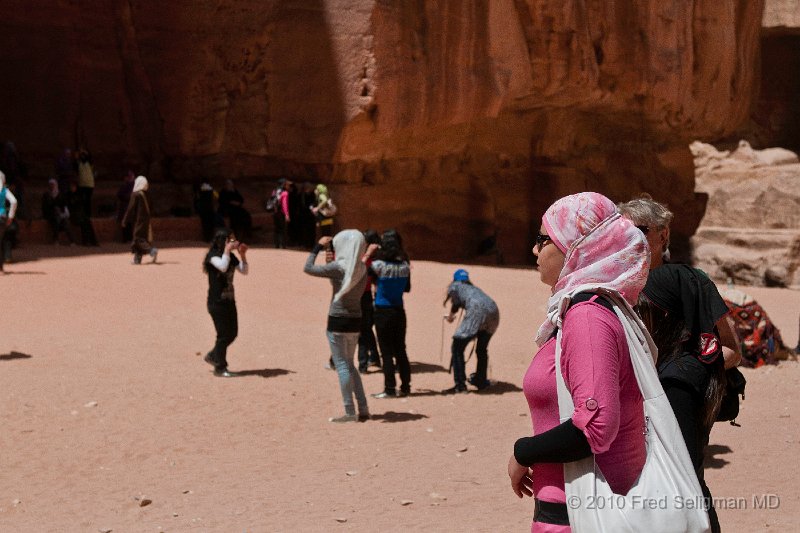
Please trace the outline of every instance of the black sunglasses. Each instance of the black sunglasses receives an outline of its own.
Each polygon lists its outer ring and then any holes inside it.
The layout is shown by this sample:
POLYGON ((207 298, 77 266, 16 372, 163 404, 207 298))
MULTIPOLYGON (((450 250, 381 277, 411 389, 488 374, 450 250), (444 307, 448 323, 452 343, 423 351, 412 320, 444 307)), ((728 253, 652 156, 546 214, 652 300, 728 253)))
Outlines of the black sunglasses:
POLYGON ((646 225, 636 225, 636 229, 637 227, 643 234, 647 235, 650 230, 650 228, 646 225))
POLYGON ((548 241, 552 242, 552 239, 547 234, 538 233, 535 239, 535 245, 538 251, 540 252, 544 246, 548 241))

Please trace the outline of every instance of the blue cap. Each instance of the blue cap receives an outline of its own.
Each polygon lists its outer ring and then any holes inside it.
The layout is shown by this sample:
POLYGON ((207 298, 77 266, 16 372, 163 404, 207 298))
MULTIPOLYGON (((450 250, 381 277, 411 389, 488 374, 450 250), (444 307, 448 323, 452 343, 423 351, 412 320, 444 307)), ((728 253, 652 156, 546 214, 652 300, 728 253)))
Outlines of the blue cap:
POLYGON ((459 269, 454 272, 453 279, 453 281, 469 281, 469 276, 468 272, 464 269, 459 269))

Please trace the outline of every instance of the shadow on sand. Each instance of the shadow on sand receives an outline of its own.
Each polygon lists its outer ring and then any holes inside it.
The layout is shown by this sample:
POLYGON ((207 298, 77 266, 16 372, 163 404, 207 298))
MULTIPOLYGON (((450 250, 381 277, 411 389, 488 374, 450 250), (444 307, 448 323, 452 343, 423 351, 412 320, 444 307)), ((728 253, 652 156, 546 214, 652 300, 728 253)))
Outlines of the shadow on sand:
POLYGON ((412 374, 421 373, 431 373, 442 372, 447 373, 448 369, 440 365, 428 363, 418 362, 411 362, 410 365, 412 374))
POLYGON ((732 449, 726 445, 707 445, 705 452, 705 457, 704 466, 707 468, 713 468, 718 469, 722 468, 731 462, 723 458, 717 457, 715 456, 732 453, 732 449))
POLYGON ((236 374, 240 376, 259 376, 265 378, 270 378, 295 373, 294 371, 278 368, 270 369, 272 368, 264 368, 266 369, 252 370, 246 370, 236 371, 236 374))
POLYGON ((380 421, 384 423, 393 423, 420 420, 428 417, 427 415, 415 413, 388 411, 381 414, 371 414, 371 420, 380 421))
POLYGON ((10 353, 0 355, 0 360, 5 361, 5 360, 24 359, 28 359, 32 357, 31 355, 15 351, 11 351, 10 353))

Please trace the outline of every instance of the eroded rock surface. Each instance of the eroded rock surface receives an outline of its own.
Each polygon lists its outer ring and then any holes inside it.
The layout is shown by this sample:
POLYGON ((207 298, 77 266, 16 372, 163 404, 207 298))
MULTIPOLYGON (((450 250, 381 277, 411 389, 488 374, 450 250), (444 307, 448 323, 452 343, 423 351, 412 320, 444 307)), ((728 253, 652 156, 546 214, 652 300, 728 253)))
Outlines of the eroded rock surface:
POLYGON ((200 174, 256 180, 284 175, 329 181, 341 207, 340 226, 398 227, 416 258, 473 258, 487 238, 496 237, 497 253, 510 262, 525 262, 542 210, 558 196, 587 189, 601 191, 619 202, 645 190, 677 211, 674 234, 678 253, 696 227, 704 209, 694 196, 692 159, 685 146, 694 139, 716 139, 732 135, 747 122, 757 81, 757 53, 764 1, 559 2, 535 0, 377 2, 373 0, 322 1, 200 0, 189 2, 7 0, 0 26, 5 82, 0 85, 0 138, 14 139, 39 180, 52 173, 52 159, 63 146, 87 145, 94 153, 101 179, 117 179, 127 165, 156 180, 188 182, 200 174))
POLYGON ((754 150, 743 140, 733 153, 717 151, 713 146, 696 142, 691 145, 697 167, 696 192, 708 195, 706 213, 692 241, 694 263, 720 282, 730 278, 738 284, 800 286, 800 165, 796 154, 782 149, 754 150))

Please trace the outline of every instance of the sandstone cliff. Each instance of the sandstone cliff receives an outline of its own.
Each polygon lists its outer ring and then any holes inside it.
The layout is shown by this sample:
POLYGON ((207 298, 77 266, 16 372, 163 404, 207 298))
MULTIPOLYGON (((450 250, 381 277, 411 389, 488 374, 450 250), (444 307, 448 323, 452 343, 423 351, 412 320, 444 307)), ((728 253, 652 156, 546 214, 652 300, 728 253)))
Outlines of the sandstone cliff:
POLYGON ((157 180, 188 181, 201 172, 218 177, 273 178, 283 174, 331 181, 342 209, 341 226, 399 227, 416 258, 474 257, 481 242, 492 236, 507 262, 528 260, 531 236, 546 205, 560 195, 587 189, 602 191, 618 201, 645 190, 677 211, 674 231, 679 253, 703 216, 703 202, 695 199, 692 160, 685 146, 695 138, 710 140, 731 136, 748 121, 758 79, 757 60, 763 1, 671 0, 620 2, 521 0, 445 1, 201 0, 182 2, 71 0, 7 0, 0 24, 3 69, 9 82, 0 85, 0 138, 14 139, 29 162, 34 176, 45 177, 60 147, 85 144, 95 153, 100 171, 112 179, 127 164, 157 180))

